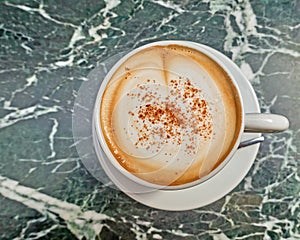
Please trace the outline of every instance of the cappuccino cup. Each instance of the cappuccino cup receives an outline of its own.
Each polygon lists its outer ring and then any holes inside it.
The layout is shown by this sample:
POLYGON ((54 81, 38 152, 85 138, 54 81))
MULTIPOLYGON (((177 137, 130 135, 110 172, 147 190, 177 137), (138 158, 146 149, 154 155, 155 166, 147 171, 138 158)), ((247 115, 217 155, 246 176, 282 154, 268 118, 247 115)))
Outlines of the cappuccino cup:
POLYGON ((103 152, 113 167, 127 178, 139 185, 152 189, 162 189, 176 190, 190 187, 200 184, 218 173, 230 160, 241 144, 241 138, 244 131, 255 132, 276 132, 286 130, 290 124, 284 116, 272 114, 245 113, 241 94, 235 79, 220 59, 197 43, 184 41, 159 41, 142 46, 128 53, 115 64, 105 77, 101 85, 96 99, 94 111, 94 122, 95 136, 103 152))

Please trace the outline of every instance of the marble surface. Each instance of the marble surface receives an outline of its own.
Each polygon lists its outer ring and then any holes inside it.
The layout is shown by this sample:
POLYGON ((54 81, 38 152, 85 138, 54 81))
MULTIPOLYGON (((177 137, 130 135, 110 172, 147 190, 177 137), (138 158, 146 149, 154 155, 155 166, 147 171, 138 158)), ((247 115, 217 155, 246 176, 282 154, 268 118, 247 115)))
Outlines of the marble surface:
POLYGON ((300 239, 300 131, 300 2, 296 0, 215 1, 177 0, 142 0, 68 1, 8 0, 0 2, 0 239, 203 239, 207 240, 234 239, 252 240, 259 239, 300 239), (252 168, 246 177, 233 191, 213 204, 194 210, 178 212, 170 212, 152 209, 134 201, 121 192, 97 181, 83 166, 75 148, 72 131, 72 115, 74 102, 81 84, 87 80, 88 73, 99 63, 111 55, 151 42, 165 39, 178 39, 195 41, 215 48, 229 57, 239 66, 253 86, 258 97, 262 112, 282 113, 290 118, 290 129, 282 133, 267 135, 252 168))

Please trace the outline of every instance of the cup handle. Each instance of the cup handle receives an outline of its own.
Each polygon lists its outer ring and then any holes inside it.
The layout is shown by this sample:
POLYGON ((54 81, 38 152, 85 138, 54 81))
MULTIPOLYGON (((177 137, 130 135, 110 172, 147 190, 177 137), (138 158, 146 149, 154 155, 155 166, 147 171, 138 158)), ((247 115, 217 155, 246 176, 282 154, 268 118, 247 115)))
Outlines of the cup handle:
POLYGON ((245 125, 244 132, 268 133, 280 132, 288 129, 289 127, 289 120, 284 116, 275 114, 261 113, 246 113, 245 118, 245 125))

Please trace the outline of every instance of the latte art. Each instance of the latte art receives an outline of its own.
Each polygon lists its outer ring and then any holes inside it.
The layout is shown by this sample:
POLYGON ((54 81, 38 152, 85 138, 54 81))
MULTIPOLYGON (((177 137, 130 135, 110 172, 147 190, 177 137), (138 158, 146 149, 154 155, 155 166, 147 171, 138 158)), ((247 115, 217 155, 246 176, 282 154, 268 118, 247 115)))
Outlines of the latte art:
POLYGON ((235 97, 237 93, 228 76, 220 66, 207 56, 195 50, 186 47, 174 45, 150 47, 136 53, 120 65, 109 81, 103 94, 100 112, 100 122, 105 140, 111 152, 122 167, 134 175, 148 182, 160 185, 180 185, 194 181, 208 174, 222 162, 231 148, 240 128, 241 120, 241 107, 235 97))

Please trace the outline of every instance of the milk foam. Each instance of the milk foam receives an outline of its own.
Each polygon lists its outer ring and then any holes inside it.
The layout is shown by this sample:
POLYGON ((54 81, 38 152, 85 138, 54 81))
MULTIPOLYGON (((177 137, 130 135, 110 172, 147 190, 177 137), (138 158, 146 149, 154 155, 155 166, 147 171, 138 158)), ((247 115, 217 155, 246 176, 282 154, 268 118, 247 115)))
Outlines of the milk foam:
POLYGON ((106 141, 114 156, 123 167, 137 176, 149 182, 164 185, 176 185, 196 180, 207 174, 219 164, 230 149, 232 140, 236 134, 235 126, 238 125, 238 117, 235 100, 232 93, 232 87, 228 83, 228 77, 218 65, 204 55, 188 48, 177 46, 167 46, 163 47, 152 47, 137 53, 129 58, 120 66, 112 77, 104 93, 101 108, 101 125, 106 141))

